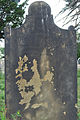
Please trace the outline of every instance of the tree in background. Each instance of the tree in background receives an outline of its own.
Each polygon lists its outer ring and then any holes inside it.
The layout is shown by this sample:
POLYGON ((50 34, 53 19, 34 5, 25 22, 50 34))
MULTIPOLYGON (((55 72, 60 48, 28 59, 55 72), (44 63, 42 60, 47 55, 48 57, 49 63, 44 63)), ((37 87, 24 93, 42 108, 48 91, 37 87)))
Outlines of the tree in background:
POLYGON ((80 58, 80 42, 78 43, 77 44, 77 58, 80 58))
POLYGON ((80 34, 78 30, 80 30, 80 0, 64 0, 66 3, 65 7, 60 11, 58 15, 60 15, 66 12, 67 10, 67 15, 66 15, 61 19, 64 19, 64 23, 63 26, 69 23, 70 22, 75 22, 75 26, 74 26, 77 32, 76 31, 77 41, 77 58, 79 58, 80 56, 80 34))
MULTIPOLYGON (((60 15, 64 13, 67 11, 67 14, 61 20, 64 20, 64 25, 63 26, 69 23, 69 22, 75 22, 75 27, 77 31, 78 29, 80 29, 80 0, 64 0, 66 3, 64 8, 62 8, 62 10, 59 12, 59 14, 57 15, 56 18, 58 15, 60 15)), ((61 21, 59 20, 59 21, 61 21)))
POLYGON ((4 48, 0 47, 0 59, 4 58, 4 48))
POLYGON ((19 2, 21 1, 19 0, 11 0, 18 3, 19 2))
POLYGON ((25 10, 28 0, 25 0, 22 4, 18 5, 20 4, 17 4, 17 2, 15 2, 12 0, 0 0, 0 39, 3 38, 4 38, 4 28, 5 26, 10 24, 12 28, 13 27, 16 27, 21 25, 24 19, 24 16, 25 10))
POLYGON ((70 22, 75 22, 75 26, 76 30, 80 29, 80 0, 65 0, 66 2, 66 3, 65 7, 58 13, 61 14, 67 11, 67 15, 65 16, 63 16, 65 17, 61 19, 64 19, 65 24, 64 25, 68 24, 70 22))

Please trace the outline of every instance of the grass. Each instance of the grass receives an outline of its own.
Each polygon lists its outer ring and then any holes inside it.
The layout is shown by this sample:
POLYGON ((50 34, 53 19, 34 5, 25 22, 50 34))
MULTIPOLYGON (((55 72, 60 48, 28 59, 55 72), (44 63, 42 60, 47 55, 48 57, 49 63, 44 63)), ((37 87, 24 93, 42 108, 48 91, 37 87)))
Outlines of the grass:
POLYGON ((77 83, 78 89, 77 87, 78 95, 78 104, 80 107, 80 68, 77 73, 77 83))
MULTIPOLYGON (((5 120, 5 87, 4 74, 0 72, 0 120, 5 120)), ((78 69, 77 76, 77 83, 78 87, 77 88, 78 94, 77 99, 78 97, 78 105, 77 103, 78 107, 78 120, 80 120, 80 69, 78 69)), ((14 119, 13 118, 13 120, 14 120, 14 119)))
POLYGON ((5 120, 5 87, 4 74, 0 72, 0 120, 5 120))
POLYGON ((80 120, 80 69, 78 69, 77 74, 77 84, 78 88, 77 86, 77 91, 78 95, 77 93, 78 106, 78 120, 80 120))

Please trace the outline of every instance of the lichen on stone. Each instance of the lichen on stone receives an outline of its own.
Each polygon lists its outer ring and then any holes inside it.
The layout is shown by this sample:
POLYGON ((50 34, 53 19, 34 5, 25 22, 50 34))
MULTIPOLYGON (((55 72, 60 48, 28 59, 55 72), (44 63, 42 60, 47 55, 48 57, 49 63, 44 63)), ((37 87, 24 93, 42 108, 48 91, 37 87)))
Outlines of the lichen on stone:
MULTIPOLYGON (((25 104, 25 109, 28 109, 29 108, 31 104, 30 105, 33 96, 35 96, 39 95, 40 91, 41 93, 41 88, 43 84, 43 82, 47 81, 52 84, 52 79, 54 74, 48 70, 42 79, 41 77, 40 79, 40 75, 37 66, 38 68, 37 60, 35 59, 33 59, 33 66, 31 68, 32 72, 34 73, 32 77, 29 81, 30 82, 27 82, 27 78, 25 79, 23 78, 23 74, 24 72, 28 72, 28 68, 27 61, 28 63, 28 58, 26 55, 22 58, 23 57, 19 57, 18 66, 19 67, 15 70, 16 72, 16 78, 18 79, 16 83, 18 86, 19 93, 20 93, 22 98, 20 102, 18 103, 22 105, 25 104), (28 90, 28 91, 27 93, 25 89, 27 86, 27 88, 31 86, 33 86, 33 89, 32 90, 28 90)), ((46 108, 48 105, 47 103, 36 103, 34 104, 30 107, 35 109, 40 107, 41 106, 46 108)))

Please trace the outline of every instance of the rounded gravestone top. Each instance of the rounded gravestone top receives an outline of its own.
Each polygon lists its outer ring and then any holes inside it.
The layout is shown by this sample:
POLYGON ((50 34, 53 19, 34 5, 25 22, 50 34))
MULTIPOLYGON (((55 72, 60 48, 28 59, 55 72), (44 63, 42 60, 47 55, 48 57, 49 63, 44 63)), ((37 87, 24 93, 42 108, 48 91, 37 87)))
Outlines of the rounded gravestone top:
POLYGON ((29 15, 39 15, 37 16, 41 15, 45 15, 43 16, 47 15, 49 16, 50 14, 51 16, 51 8, 50 7, 46 2, 42 1, 37 1, 33 3, 30 5, 30 6, 28 11, 29 15))

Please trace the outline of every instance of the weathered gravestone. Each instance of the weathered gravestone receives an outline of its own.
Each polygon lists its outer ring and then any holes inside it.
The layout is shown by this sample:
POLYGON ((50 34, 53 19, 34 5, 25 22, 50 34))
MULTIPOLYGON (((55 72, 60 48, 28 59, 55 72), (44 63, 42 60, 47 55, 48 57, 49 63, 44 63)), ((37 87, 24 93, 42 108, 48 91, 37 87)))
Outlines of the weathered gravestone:
POLYGON ((11 114, 13 114, 20 110, 22 116, 21 120, 77 120, 76 109, 75 105, 77 102, 77 83, 76 78, 77 80, 76 73, 77 69, 76 68, 76 38, 75 31, 73 27, 69 27, 69 29, 68 30, 64 30, 59 28, 55 25, 53 21, 53 17, 51 14, 51 10, 48 4, 44 2, 40 1, 41 2, 34 2, 29 8, 29 12, 28 10, 29 15, 27 15, 25 23, 19 28, 15 29, 10 29, 8 26, 5 31, 6 41, 6 54, 5 52, 6 58, 5 62, 6 68, 6 97, 7 115, 6 113, 7 118, 11 120, 11 114))

